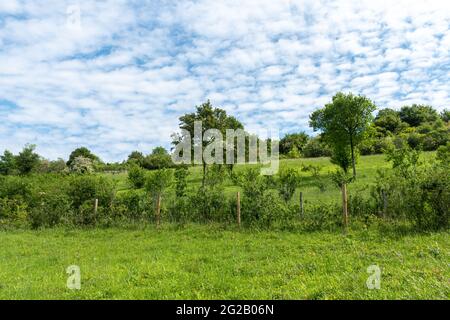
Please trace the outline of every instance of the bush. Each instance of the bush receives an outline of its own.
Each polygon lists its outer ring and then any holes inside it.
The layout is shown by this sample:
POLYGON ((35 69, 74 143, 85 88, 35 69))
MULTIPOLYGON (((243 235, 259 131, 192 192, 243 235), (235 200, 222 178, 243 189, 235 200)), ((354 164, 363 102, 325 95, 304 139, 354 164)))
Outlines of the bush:
POLYGON ((394 165, 394 169, 390 172, 384 171, 380 171, 377 178, 377 182, 372 192, 374 199, 377 203, 378 209, 383 206, 382 199, 380 195, 382 191, 386 194, 388 203, 387 210, 388 217, 395 218, 404 218, 410 220, 419 230, 435 230, 449 227, 450 205, 448 199, 450 199, 450 176, 448 173, 448 167, 441 163, 437 162, 427 165, 418 165, 415 159, 416 155, 401 157, 401 154, 397 157, 392 158, 394 165))
POLYGON ((122 192, 118 194, 114 201, 111 219, 115 221, 123 221, 130 220, 134 222, 145 221, 150 221, 153 217, 153 204, 150 197, 144 192, 139 191, 135 190, 129 190, 131 191, 122 192))
POLYGON ((287 202, 292 199, 296 189, 299 185, 300 179, 298 172, 294 169, 290 168, 280 170, 279 175, 277 182, 278 191, 281 197, 287 202))
POLYGON ((131 165, 130 169, 128 171, 128 180, 135 189, 138 189, 142 188, 145 184, 145 173, 144 169, 143 169, 137 165, 131 165))
POLYGON ((93 201, 98 198, 99 205, 110 207, 115 196, 115 185, 112 180, 101 176, 91 175, 87 175, 85 176, 71 176, 69 179, 66 192, 71 199, 73 208, 78 209, 87 201, 93 201))

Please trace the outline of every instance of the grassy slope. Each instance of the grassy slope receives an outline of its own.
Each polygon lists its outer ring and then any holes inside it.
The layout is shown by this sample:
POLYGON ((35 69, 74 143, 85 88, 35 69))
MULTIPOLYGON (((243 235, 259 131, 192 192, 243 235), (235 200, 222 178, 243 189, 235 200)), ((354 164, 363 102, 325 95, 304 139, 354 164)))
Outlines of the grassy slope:
MULTIPOLYGON (((74 231, 57 230, 0 232, 0 299, 21 298, 184 298, 248 298, 259 299, 282 298, 294 299, 373 298, 427 298, 450 299, 449 276, 449 234, 390 236, 372 231, 360 231, 347 237, 331 233, 247 232, 221 231, 211 226, 191 226, 183 230, 163 230, 159 232, 152 229, 137 231, 112 229, 108 230, 74 231), (65 269, 72 264, 80 265, 82 272, 82 289, 79 293, 67 290, 65 269), (372 264, 377 264, 383 269, 381 290, 368 290, 365 285, 367 277, 366 268, 372 264)), ((363 157, 358 166, 359 177, 357 183, 351 185, 350 190, 357 191, 374 181, 377 168, 388 166, 383 156, 363 157)), ((308 173, 302 173, 304 180, 300 188, 308 201, 339 201, 339 191, 329 185, 323 194, 314 186, 308 173)), ((299 167, 301 162, 315 162, 325 166, 322 174, 327 175, 333 168, 328 159, 284 160, 281 165, 299 167)), ((190 178, 190 187, 201 184, 200 168, 193 168, 190 178)), ((122 190, 127 189, 126 174, 114 176, 122 190)), ((229 185, 226 192, 236 191, 236 187, 229 185)))
POLYGON ((345 237, 339 234, 323 233, 302 234, 283 232, 244 232, 226 231, 206 226, 191 226, 182 230, 103 230, 81 231, 48 230, 39 232, 23 231, 0 233, 0 299, 73 298, 113 299, 117 298, 158 299, 315 299, 368 299, 391 298, 450 299, 449 276, 449 248, 448 233, 425 235, 408 235, 401 237, 381 236, 374 231, 358 232, 345 237), (67 276, 64 271, 71 263, 81 266, 82 290, 74 292, 65 288, 67 276), (373 264, 379 265, 382 270, 380 290, 368 290, 365 283, 368 276, 367 267, 373 264))
MULTIPOLYGON (((293 198, 293 201, 298 201, 300 191, 304 192, 304 197, 305 201, 312 203, 328 202, 333 201, 340 201, 340 190, 332 184, 330 177, 331 173, 335 171, 337 167, 330 163, 329 158, 311 158, 309 159, 299 159, 281 160, 280 164, 280 168, 287 167, 297 168, 303 178, 301 184, 293 198), (313 164, 322 166, 321 174, 321 179, 325 182, 326 188, 324 192, 319 191, 317 185, 309 172, 301 172, 302 164, 313 164)), ((349 185, 349 192, 366 193, 370 193, 370 188, 366 187, 374 183, 378 169, 387 168, 391 166, 385 159, 386 155, 373 155, 369 156, 361 156, 357 165, 357 171, 358 177, 357 181, 349 185)), ((190 174, 188 177, 188 188, 195 189, 201 185, 202 175, 202 170, 200 166, 190 168, 190 174)), ((124 173, 112 176, 118 183, 119 192, 129 189, 130 187, 127 181, 127 175, 124 173)), ((231 181, 227 179, 225 191, 230 196, 240 188, 233 185, 231 181)), ((436 156, 434 152, 429 152, 422 155, 422 162, 436 156)), ((244 170, 249 165, 238 165, 235 170, 238 172, 244 170)))

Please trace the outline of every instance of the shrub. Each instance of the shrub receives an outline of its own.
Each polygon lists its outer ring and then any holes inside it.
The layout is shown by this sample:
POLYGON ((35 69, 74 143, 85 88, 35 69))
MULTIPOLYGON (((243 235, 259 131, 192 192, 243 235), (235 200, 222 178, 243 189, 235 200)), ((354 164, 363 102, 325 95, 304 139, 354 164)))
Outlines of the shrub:
POLYGON ((138 189, 142 188, 145 184, 145 173, 144 169, 143 169, 137 165, 131 165, 130 169, 128 171, 128 180, 135 189, 138 189))
POLYGON ((299 185, 300 179, 298 172, 294 169, 290 168, 280 170, 279 175, 277 182, 278 191, 281 197, 287 202, 292 199, 296 189, 299 185))
POLYGON ((93 202, 97 198, 99 202, 99 206, 110 207, 115 196, 115 185, 112 180, 101 176, 89 175, 84 175, 80 176, 70 176, 66 190, 66 192, 72 203, 72 207, 77 210, 87 201, 93 202))
POLYGON ((118 194, 114 201, 112 212, 112 219, 118 221, 130 220, 135 222, 140 221, 145 221, 150 219, 153 217, 152 212, 152 202, 150 197, 144 192, 139 191, 135 190, 129 190, 131 191, 122 192, 118 194))

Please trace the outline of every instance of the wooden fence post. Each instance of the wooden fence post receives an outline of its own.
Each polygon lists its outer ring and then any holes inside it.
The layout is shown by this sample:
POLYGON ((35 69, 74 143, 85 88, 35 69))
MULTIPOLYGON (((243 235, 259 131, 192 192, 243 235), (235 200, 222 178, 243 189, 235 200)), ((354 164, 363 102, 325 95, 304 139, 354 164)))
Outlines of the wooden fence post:
POLYGON ((347 192, 347 187, 345 182, 343 183, 342 184, 342 195, 343 213, 344 231, 346 234, 348 230, 348 211, 347 192))
POLYGON ((300 192, 300 209, 301 217, 305 216, 304 215, 304 205, 303 192, 300 192))
POLYGON ((157 196, 156 211, 156 223, 158 229, 160 225, 160 218, 161 202, 161 195, 159 192, 157 196))
POLYGON ((387 194, 386 194, 385 190, 382 190, 383 209, 383 218, 386 218, 387 214, 388 202, 387 198, 387 194))
POLYGON ((94 204, 94 217, 98 216, 97 215, 98 209, 98 199, 95 199, 94 204))
POLYGON ((241 224, 241 214, 240 197, 240 193, 238 190, 237 195, 237 223, 240 230, 241 224))

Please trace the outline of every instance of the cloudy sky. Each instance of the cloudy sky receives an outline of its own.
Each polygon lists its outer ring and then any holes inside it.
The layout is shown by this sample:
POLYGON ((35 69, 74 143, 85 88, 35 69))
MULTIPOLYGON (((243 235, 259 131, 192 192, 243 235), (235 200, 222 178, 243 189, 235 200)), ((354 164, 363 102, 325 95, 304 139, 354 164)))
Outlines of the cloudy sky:
POLYGON ((450 1, 316 1, 287 0, 147 1, 67 1, 1 0, 0 8, 0 150, 9 149, 16 152, 27 143, 38 144, 38 152, 51 159, 67 156, 76 146, 87 146, 107 161, 123 160, 130 151, 137 149, 147 153, 156 145, 169 146, 170 134, 177 129, 178 117, 208 99, 237 117, 251 130, 270 127, 291 131, 308 130, 308 116, 311 111, 323 105, 338 91, 350 91, 368 96, 380 107, 398 108, 405 104, 426 103, 441 109, 450 106, 450 1))

